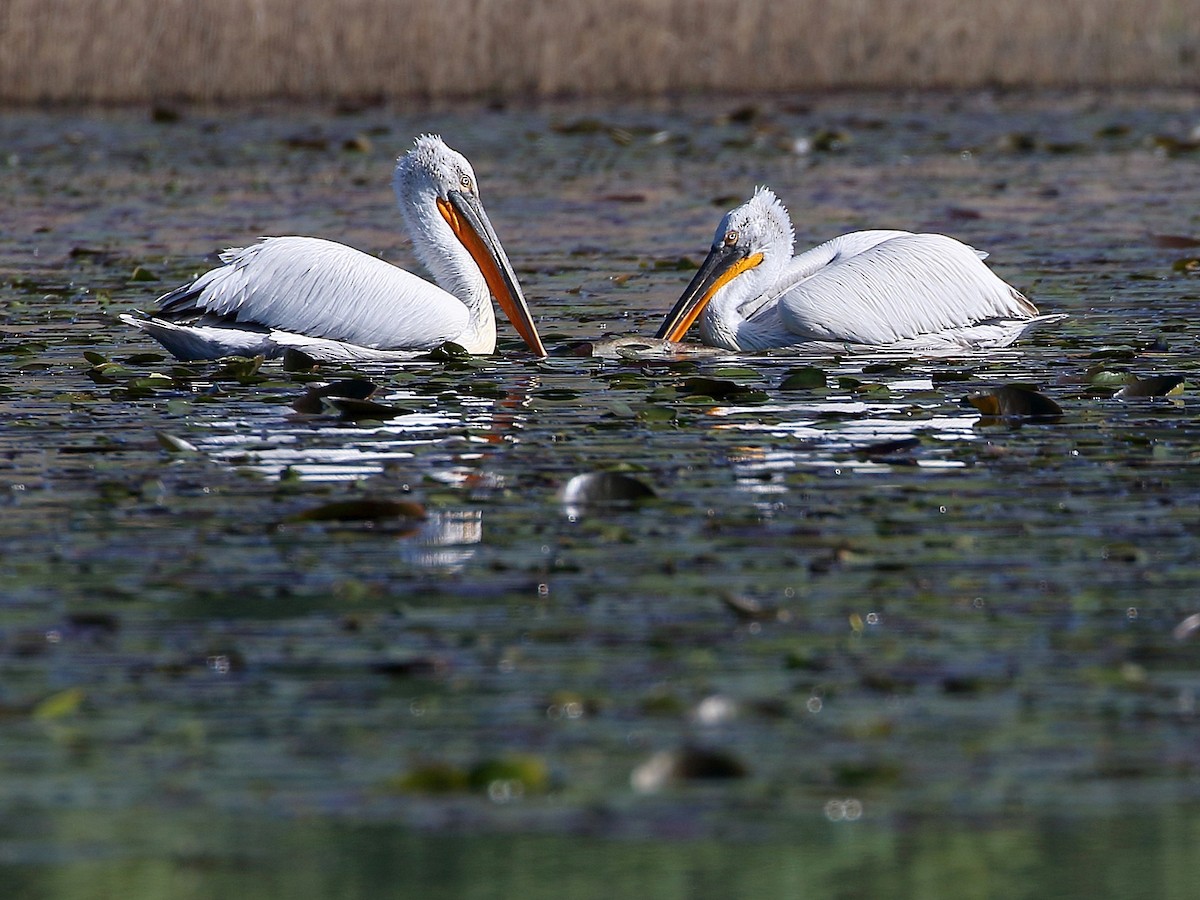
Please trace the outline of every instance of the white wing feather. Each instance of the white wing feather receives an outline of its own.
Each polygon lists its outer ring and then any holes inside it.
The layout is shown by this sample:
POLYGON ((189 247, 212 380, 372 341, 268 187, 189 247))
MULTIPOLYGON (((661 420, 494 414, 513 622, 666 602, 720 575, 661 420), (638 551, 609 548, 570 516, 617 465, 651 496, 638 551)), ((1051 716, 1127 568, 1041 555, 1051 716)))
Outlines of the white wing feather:
POLYGON ((164 312, 178 306, 235 317, 239 322, 260 324, 273 329, 355 344, 374 349, 429 349, 459 336, 469 325, 468 307, 447 291, 387 262, 337 242, 307 237, 268 238, 247 248, 225 251, 221 257, 225 264, 201 276, 190 285, 162 298, 164 312))
POLYGON ((779 296, 778 313, 782 324, 801 339, 845 341, 868 344, 887 344, 996 319, 1027 319, 1036 314, 1036 308, 983 264, 975 250, 945 235, 877 231, 846 234, 797 257, 789 272, 799 274, 779 296))

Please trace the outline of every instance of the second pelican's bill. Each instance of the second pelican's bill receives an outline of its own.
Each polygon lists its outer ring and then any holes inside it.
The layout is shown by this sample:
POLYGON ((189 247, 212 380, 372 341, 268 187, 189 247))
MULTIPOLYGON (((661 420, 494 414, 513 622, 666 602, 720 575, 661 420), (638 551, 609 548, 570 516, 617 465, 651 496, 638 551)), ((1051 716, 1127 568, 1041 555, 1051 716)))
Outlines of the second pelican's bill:
POLYGON ((916 350, 979 349, 1008 346, 1033 326, 1065 318, 1061 315, 1042 315, 1024 295, 998 277, 982 262, 986 255, 948 236, 892 230, 872 230, 844 234, 793 258, 793 225, 784 206, 768 188, 760 188, 751 199, 724 215, 706 259, 658 331, 657 338, 678 342, 698 320, 702 343, 731 350, 757 350, 814 343, 832 343, 916 350))

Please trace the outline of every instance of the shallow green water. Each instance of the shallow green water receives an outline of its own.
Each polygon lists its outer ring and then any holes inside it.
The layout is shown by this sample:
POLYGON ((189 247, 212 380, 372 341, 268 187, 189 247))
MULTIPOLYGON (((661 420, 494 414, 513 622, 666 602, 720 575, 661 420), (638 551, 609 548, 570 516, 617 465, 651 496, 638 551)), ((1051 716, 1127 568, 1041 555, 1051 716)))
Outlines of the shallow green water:
POLYGON ((136 112, 92 116, 9 113, 0 122, 6 227, 0 238, 0 475, 0 878, 11 897, 273 895, 574 896, 1189 896, 1200 870, 1192 849, 1200 830, 1200 640, 1179 627, 1197 606, 1196 274, 1200 172, 1187 97, 840 97, 632 109, 350 113, 189 111, 172 124, 136 112), (211 364, 176 365, 114 318, 204 268, 206 253, 268 233, 320 233, 405 263, 412 260, 387 188, 391 156, 430 129, 473 158, 490 212, 551 346, 614 333, 652 333, 702 256, 721 211, 766 182, 792 210, 800 245, 869 225, 948 231, 992 253, 991 264, 1044 309, 1072 317, 1008 352, 938 358, 772 355, 678 361, 527 358, 507 330, 498 359, 421 361, 400 371, 300 374, 272 364, 240 380, 211 364), (293 413, 308 382, 356 374, 372 378, 385 401, 412 411, 382 423, 293 413), (654 489, 657 499, 631 508, 564 508, 556 494, 573 475, 619 467, 654 489), (964 397, 1008 382, 1033 385, 1064 408, 1060 419, 987 422, 964 397), (325 522, 298 519, 327 503, 361 498, 422 503, 426 519, 325 522), (1186 376, 1177 396, 1114 399, 1122 372, 1186 376), (824 387, 782 390, 787 374, 812 366, 824 387), (157 432, 198 448, 169 453, 157 432))

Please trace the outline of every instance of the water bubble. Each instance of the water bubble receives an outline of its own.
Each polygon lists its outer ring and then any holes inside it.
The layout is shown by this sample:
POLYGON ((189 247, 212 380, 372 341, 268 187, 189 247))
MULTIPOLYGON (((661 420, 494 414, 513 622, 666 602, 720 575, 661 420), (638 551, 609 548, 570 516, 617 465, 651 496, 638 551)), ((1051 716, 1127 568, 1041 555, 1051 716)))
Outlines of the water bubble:
POLYGON ((207 662, 208 668, 217 674, 224 675, 228 674, 231 669, 231 664, 228 656, 224 655, 216 655, 208 657, 207 662))
POLYGON ((806 703, 806 708, 810 713, 815 714, 821 712, 823 705, 821 698, 814 695, 810 697, 806 703))
POLYGON ((1138 611, 1136 607, 1129 607, 1126 611, 1126 615, 1128 620, 1134 620, 1138 618, 1138 611))
POLYGON ((881 619, 879 615, 875 612, 871 612, 866 615, 865 620, 868 625, 876 625, 880 623, 881 619))

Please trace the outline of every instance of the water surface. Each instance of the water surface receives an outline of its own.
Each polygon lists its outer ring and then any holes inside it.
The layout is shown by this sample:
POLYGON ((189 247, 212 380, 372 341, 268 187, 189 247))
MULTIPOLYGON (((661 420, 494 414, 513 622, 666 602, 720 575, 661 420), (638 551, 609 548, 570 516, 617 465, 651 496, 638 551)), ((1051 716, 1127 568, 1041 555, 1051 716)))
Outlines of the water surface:
POLYGON ((1200 642, 1183 624, 1197 608, 1197 428, 1194 411, 1198 163, 1195 110, 1183 96, 827 98, 582 109, 324 112, 288 109, 93 114, 8 113, 0 124, 7 226, 0 238, 0 453, 4 459, 0 562, 0 875, 9 897, 258 895, 635 896, 1190 896, 1200 829, 1200 642), (495 359, 426 358, 400 370, 302 372, 175 363, 115 318, 210 265, 206 254, 268 234, 315 233, 412 265, 388 185, 392 157, 422 131, 438 131, 473 159, 489 211, 552 347, 613 334, 652 334, 703 255, 721 212, 768 183, 791 209, 800 245, 863 226, 943 230, 991 252, 990 264, 1044 309, 1071 317, 1010 351, 937 357, 791 353, 675 360, 527 356, 507 326, 495 359), (368 377, 402 414, 382 422, 297 414, 290 406, 313 381, 368 377), (567 509, 556 494, 574 474, 620 469, 655 491, 636 505, 567 509), (1034 387, 1063 407, 1059 418, 987 421, 964 398, 1008 383, 1034 387), (426 516, 316 522, 303 517, 329 503, 363 499, 420 503, 426 516), (1184 376, 1182 394, 1114 399, 1125 373, 1184 376), (818 387, 783 389, 786 377, 813 367, 818 387))

